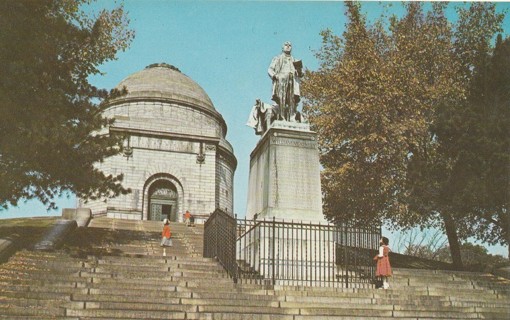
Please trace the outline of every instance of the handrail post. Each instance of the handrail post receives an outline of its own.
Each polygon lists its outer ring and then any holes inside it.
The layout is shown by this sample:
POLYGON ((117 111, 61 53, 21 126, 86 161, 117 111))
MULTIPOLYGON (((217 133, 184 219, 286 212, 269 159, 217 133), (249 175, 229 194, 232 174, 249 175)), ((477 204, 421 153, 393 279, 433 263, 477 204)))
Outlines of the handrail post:
POLYGON ((233 281, 236 285, 238 281, 239 267, 238 269, 237 258, 237 252, 236 248, 237 244, 237 235, 236 237, 237 229, 237 214, 235 214, 233 222, 234 220, 233 226, 230 231, 232 234, 231 233, 232 238, 231 241, 234 241, 233 242, 230 249, 234 251, 230 254, 233 259, 232 263, 234 267, 233 268, 233 281))
POLYGON ((275 217, 273 217, 272 230, 272 272, 272 285, 274 286, 276 282, 275 279, 275 256, 276 258, 275 251, 275 240, 276 236, 275 232, 276 230, 276 226, 275 217))
POLYGON ((348 288, 349 288, 349 272, 348 268, 349 264, 348 258, 349 259, 347 252, 347 248, 349 244, 348 231, 348 229, 347 224, 344 224, 344 232, 343 232, 345 237, 344 250, 345 271, 345 287, 348 288))

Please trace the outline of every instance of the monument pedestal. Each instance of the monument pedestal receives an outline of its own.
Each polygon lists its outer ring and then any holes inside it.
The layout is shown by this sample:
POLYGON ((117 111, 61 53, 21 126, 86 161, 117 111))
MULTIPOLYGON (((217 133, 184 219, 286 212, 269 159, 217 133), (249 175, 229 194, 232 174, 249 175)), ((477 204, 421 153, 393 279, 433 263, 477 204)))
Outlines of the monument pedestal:
POLYGON ((313 224, 305 225, 294 223, 274 222, 267 220, 258 224, 254 227, 238 241, 238 257, 250 266, 259 275, 268 280, 272 280, 274 285, 309 286, 332 286, 336 280, 336 245, 334 228, 313 224))
POLYGON ((323 286, 335 282, 335 271, 336 254, 333 228, 329 227, 323 215, 320 179, 320 168, 318 147, 316 133, 311 131, 308 124, 283 121, 274 121, 271 126, 260 139, 250 156, 250 170, 246 218, 250 220, 256 219, 253 226, 247 228, 247 232, 238 243, 239 256, 264 279, 271 279, 276 285, 300 285, 323 286))
POLYGON ((326 223, 322 210, 322 200, 320 180, 320 166, 316 133, 311 131, 308 124, 282 121, 275 121, 258 142, 250 157, 250 168, 247 209, 246 215, 248 219, 265 219, 273 218, 288 221, 306 221, 326 223))

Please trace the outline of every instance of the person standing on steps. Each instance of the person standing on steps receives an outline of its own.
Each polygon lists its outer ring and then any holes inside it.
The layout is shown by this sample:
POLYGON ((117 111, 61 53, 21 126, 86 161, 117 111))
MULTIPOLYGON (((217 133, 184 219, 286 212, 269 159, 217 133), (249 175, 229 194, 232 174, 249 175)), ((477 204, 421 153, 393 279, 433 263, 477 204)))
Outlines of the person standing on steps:
POLYGON ((186 226, 190 227, 191 221, 192 215, 191 214, 187 209, 184 215, 184 219, 186 226))
POLYGON ((163 221, 164 225, 162 232, 162 238, 160 246, 163 247, 170 247, 172 246, 171 231, 169 224, 169 220, 168 219, 164 219, 163 221))
POLYGON ((382 289, 388 289, 389 285, 388 278, 392 276, 392 271, 389 259, 389 252, 391 251, 389 247, 389 239, 386 237, 381 237, 380 242, 379 252, 374 258, 377 262, 376 277, 382 278, 383 282, 382 289))

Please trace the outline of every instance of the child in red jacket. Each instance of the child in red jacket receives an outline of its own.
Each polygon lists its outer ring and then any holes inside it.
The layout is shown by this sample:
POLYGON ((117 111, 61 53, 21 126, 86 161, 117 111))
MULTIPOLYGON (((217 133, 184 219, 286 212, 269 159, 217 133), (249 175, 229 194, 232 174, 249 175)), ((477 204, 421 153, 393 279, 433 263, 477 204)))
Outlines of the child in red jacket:
POLYGON ((164 219, 164 226, 162 232, 162 238, 160 246, 164 247, 167 246, 172 246, 171 232, 168 219, 164 219))

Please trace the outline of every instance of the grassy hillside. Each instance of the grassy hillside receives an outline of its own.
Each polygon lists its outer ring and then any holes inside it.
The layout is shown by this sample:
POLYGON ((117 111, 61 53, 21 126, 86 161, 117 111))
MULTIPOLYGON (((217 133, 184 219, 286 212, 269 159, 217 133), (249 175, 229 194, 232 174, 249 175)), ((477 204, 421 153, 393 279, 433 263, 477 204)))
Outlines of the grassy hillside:
POLYGON ((0 239, 13 239, 18 249, 22 249, 31 245, 41 237, 60 217, 35 217, 33 218, 27 218, 5 219, 0 220, 0 239))

